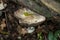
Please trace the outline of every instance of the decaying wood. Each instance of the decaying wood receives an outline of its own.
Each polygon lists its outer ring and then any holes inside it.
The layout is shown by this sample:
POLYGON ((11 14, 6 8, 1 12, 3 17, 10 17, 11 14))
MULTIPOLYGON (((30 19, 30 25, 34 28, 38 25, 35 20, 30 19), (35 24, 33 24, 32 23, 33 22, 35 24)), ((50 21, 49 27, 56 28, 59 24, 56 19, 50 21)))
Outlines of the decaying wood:
POLYGON ((49 11, 45 8, 41 6, 40 6, 33 1, 31 0, 11 0, 14 2, 24 6, 34 11, 47 17, 52 17, 51 12, 49 11))
MULTIPOLYGON (((38 13, 44 15, 45 17, 49 18, 49 17, 55 16, 57 14, 50 11, 46 8, 37 4, 36 2, 38 2, 39 3, 40 0, 10 0, 14 2, 24 6, 38 13)), ((55 8, 57 11, 59 8, 57 9, 55 8)), ((58 7, 58 4, 57 7, 58 7)), ((40 3, 41 3, 41 2, 40 3)), ((53 4, 54 5, 54 4, 53 4)))
POLYGON ((53 0, 41 0, 41 2, 47 6, 47 7, 52 9, 57 12, 60 13, 60 3, 56 2, 53 0))
MULTIPOLYGON (((49 11, 52 11, 53 12, 52 15, 55 15, 53 16, 53 19, 55 19, 57 21, 60 22, 60 18, 59 18, 60 17, 60 13, 54 10, 54 9, 56 9, 56 10, 60 10, 59 8, 59 3, 55 5, 54 4, 58 2, 55 2, 54 0, 47 0, 47 1, 46 0, 43 0, 43 1, 46 1, 47 4, 49 4, 49 5, 45 5, 41 0, 34 0, 36 3, 38 3, 39 5, 42 5, 43 7, 45 7, 49 9, 49 11), (49 3, 51 3, 51 2, 48 2, 48 1, 54 1, 55 3, 54 4, 49 4, 49 3), (50 8, 50 7, 47 7, 51 5, 54 9, 50 8), (56 5, 58 6, 55 8, 56 5), (56 8, 58 8, 58 9, 56 9, 56 8), (54 5, 54 6, 53 6, 54 5)), ((48 14, 50 14, 47 12, 48 14)), ((57 0, 57 1, 59 1, 57 0)), ((53 2, 52 2, 53 3, 53 2)))

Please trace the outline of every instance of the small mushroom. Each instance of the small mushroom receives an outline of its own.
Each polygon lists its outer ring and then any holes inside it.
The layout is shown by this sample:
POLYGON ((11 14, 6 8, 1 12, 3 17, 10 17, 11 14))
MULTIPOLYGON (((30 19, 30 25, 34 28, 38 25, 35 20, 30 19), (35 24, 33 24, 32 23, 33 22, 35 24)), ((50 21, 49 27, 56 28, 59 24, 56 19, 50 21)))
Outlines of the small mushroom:
POLYGON ((47 19, 45 17, 34 12, 29 9, 25 8, 21 8, 23 9, 20 9, 15 12, 14 13, 15 17, 19 19, 19 23, 21 24, 25 24, 23 25, 27 24, 29 26, 33 25, 37 25, 45 21, 47 19))
POLYGON ((33 27, 28 27, 27 30, 28 33, 31 33, 35 31, 35 28, 33 27))
POLYGON ((7 4, 2 1, 4 0, 0 0, 0 10, 2 10, 6 8, 7 4))

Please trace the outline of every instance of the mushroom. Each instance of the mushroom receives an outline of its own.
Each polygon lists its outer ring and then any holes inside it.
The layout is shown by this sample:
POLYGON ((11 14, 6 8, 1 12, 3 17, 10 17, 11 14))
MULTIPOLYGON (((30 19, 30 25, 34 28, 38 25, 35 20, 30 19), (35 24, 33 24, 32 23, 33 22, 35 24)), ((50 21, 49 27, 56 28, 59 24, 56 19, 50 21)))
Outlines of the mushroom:
POLYGON ((7 4, 2 1, 4 0, 0 0, 0 10, 2 10, 6 8, 7 4))
POLYGON ((45 17, 34 12, 29 9, 25 8, 22 8, 14 12, 14 16, 19 19, 19 23, 23 25, 26 25, 27 23, 27 26, 34 26, 40 24, 46 20, 46 18, 45 17))
POLYGON ((35 31, 35 28, 33 27, 28 27, 27 30, 28 33, 31 33, 35 31))

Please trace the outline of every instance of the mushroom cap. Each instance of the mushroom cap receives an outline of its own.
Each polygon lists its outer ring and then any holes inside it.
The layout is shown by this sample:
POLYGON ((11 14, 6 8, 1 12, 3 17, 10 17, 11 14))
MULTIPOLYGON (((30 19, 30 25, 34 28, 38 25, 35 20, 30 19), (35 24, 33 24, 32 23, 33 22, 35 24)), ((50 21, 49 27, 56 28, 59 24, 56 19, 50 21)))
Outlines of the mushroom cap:
POLYGON ((29 9, 25 8, 21 8, 23 9, 20 9, 15 12, 14 13, 15 17, 19 19, 19 23, 23 25, 24 24, 25 25, 29 25, 27 26, 31 25, 34 25, 39 24, 46 20, 46 18, 45 17, 34 12, 29 9))
POLYGON ((28 27, 27 29, 28 33, 31 33, 35 31, 35 28, 33 27, 28 27))

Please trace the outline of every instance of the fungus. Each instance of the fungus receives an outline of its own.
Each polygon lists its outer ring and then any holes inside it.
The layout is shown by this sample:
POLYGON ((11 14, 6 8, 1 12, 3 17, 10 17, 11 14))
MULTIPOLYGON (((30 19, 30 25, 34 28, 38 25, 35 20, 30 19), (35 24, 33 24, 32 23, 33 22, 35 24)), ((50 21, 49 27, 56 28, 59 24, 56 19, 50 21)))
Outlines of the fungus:
POLYGON ((14 16, 19 19, 19 23, 21 24, 25 24, 23 25, 27 24, 28 26, 32 25, 32 26, 40 24, 46 20, 46 18, 45 17, 34 12, 29 9, 25 8, 21 8, 23 9, 20 9, 14 12, 14 16))
POLYGON ((31 33, 35 31, 35 28, 33 27, 28 27, 27 30, 28 33, 31 33))

